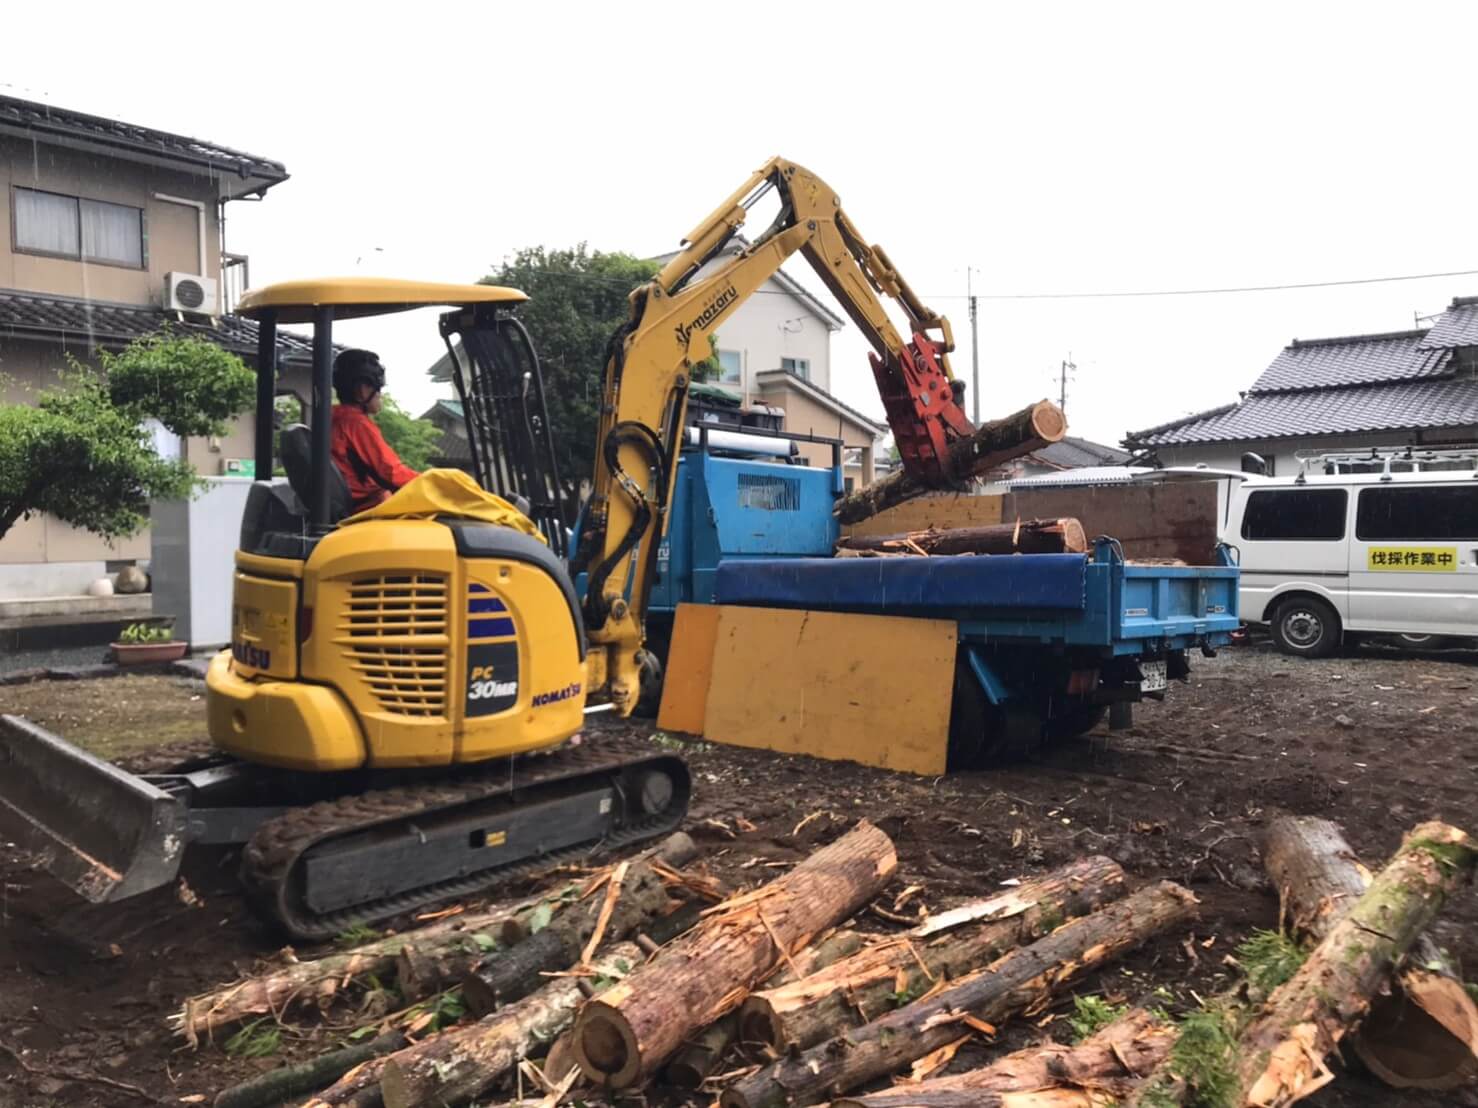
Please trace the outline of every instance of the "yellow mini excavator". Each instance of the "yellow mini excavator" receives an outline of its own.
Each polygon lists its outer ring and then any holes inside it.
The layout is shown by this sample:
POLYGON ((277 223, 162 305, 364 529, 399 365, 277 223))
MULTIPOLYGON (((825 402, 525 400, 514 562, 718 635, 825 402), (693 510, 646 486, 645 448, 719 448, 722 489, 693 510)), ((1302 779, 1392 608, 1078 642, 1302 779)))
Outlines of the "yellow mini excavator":
POLYGON ((928 481, 942 482, 948 441, 970 431, 947 360, 949 325, 921 305, 879 249, 865 244, 824 182, 796 164, 773 158, 684 240, 684 249, 630 299, 630 317, 609 344, 592 487, 572 559, 538 360, 515 310, 525 295, 514 289, 359 278, 290 282, 248 292, 238 310, 259 324, 256 467, 235 561, 232 646, 212 659, 207 676, 209 733, 221 754, 173 774, 143 777, 126 774, 22 719, 0 715, 0 804, 19 816, 47 867, 92 901, 117 900, 174 880, 187 843, 242 844, 243 879, 257 906, 293 936, 313 940, 487 886, 536 863, 661 834, 683 819, 690 782, 682 760, 596 731, 587 743, 568 743, 590 711, 632 712, 649 661, 643 649, 643 620, 675 480, 692 365, 709 355, 708 335, 799 250, 875 346, 875 374, 906 465, 928 481), (375 510, 349 518, 347 489, 330 456, 330 391, 335 325, 342 320, 441 305, 440 327, 465 415, 480 489, 444 470, 422 475, 375 510), (311 421, 274 433, 277 327, 312 324, 311 421), (778 191, 779 215, 737 255, 722 253, 758 197, 778 191), (906 343, 885 314, 879 292, 896 300, 911 323, 906 343), (583 599, 575 593, 572 568, 588 580, 583 599), (280 460, 289 480, 268 479, 280 460))

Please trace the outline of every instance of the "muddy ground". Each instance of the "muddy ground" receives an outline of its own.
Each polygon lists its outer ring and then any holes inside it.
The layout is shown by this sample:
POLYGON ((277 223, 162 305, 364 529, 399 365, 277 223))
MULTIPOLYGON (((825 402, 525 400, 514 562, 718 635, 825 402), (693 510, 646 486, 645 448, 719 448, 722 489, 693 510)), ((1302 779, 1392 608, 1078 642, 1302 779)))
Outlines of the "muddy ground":
MULTIPOLYGON (((1179 1001, 1210 994, 1231 979, 1223 959, 1253 928, 1277 925, 1277 904, 1260 871, 1259 836, 1269 818, 1286 811, 1338 819, 1365 860, 1377 863, 1397 845, 1403 830, 1426 818, 1444 818, 1478 831, 1478 654, 1411 656, 1376 650, 1324 661, 1289 660, 1257 644, 1202 661, 1164 703, 1141 706, 1134 729, 1064 745, 1031 764, 934 780, 700 744, 685 744, 697 791, 689 824, 715 874, 737 885, 774 875, 763 862, 793 862, 864 815, 894 836, 902 862, 895 889, 923 885, 922 901, 934 909, 1090 852, 1112 855, 1137 879, 1171 878, 1188 884, 1202 900, 1201 921, 1188 933, 1171 934, 1079 987, 1131 1000, 1165 988, 1179 1001), (822 812, 795 837, 798 822, 822 812)), ((32 872, 16 848, 0 847, 0 1106, 184 1104, 282 1060, 320 1050, 354 1025, 352 1014, 337 1028, 289 1028, 273 1059, 231 1058, 218 1046, 191 1052, 172 1039, 163 1022, 185 996, 229 980, 280 945, 251 918, 234 887, 230 856, 199 856, 186 874, 195 904, 171 888, 122 906, 84 910, 50 878, 32 872)), ((154 769, 198 745, 170 741, 200 733, 200 685, 179 678, 130 678, 0 689, 0 710, 22 712, 131 766, 154 769)), ((1478 1089, 1437 1095, 1397 1094, 1351 1070, 1306 1103, 1316 1107, 1478 1105, 1478 1089)), ((1436 933, 1470 967, 1478 966, 1478 893, 1469 888, 1447 907, 1436 933)), ((1065 1019, 1011 1032, 1010 1046, 1032 1035, 1066 1036, 1065 1019)), ((862 925, 884 931, 896 925, 868 913, 862 925)))

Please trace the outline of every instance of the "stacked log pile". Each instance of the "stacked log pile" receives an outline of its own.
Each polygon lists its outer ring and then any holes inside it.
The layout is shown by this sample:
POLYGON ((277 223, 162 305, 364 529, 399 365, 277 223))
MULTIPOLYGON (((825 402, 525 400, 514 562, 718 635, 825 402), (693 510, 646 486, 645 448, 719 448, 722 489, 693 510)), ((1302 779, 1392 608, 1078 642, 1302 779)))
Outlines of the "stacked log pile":
MULTIPOLYGON (((903 932, 868 936, 846 925, 895 878, 894 844, 882 830, 863 821, 767 883, 717 901, 683 896, 713 884, 652 857, 611 865, 541 903, 511 906, 472 917, 475 927, 513 920, 505 940, 441 925, 400 937, 393 953, 380 941, 311 972, 290 966, 314 1000, 327 979, 346 990, 345 968, 369 961, 381 972, 409 974, 409 990, 444 987, 412 1007, 413 1019, 387 1017, 371 1025, 377 1035, 221 1093, 218 1108, 279 1104, 402 1108, 524 1102, 557 1105, 686 1089, 730 1108, 777 1108, 830 1102, 850 1108, 1158 1105, 1200 1102, 1205 1071, 1187 1053, 1203 1041, 1187 1030, 1208 1011, 1175 1017, 1147 1005, 1110 1016, 1075 1044, 1045 1043, 993 1058, 987 1052, 1004 1021, 1036 1018, 1064 1002, 1075 984, 1157 936, 1184 932, 1197 914, 1196 897, 1169 881, 1133 884, 1109 858, 1086 857, 983 899, 930 915, 903 932)), ((1280 820, 1271 827, 1267 863, 1307 957, 1266 995, 1239 989, 1214 1008, 1225 1055, 1217 1059, 1220 1103, 1257 1108, 1294 1103, 1332 1079, 1331 1058, 1346 1037, 1391 1081, 1444 1089, 1471 1078, 1478 1055, 1471 997, 1424 933, 1448 894, 1478 866, 1478 851, 1462 832, 1438 823, 1420 826, 1374 877, 1362 870, 1332 824, 1280 820), (1374 1018, 1370 1005, 1384 990, 1423 1019, 1374 1018)), ((253 1016, 262 995, 286 1012, 284 985, 259 978, 186 1005, 178 1030, 199 1040, 253 1016), (230 1010, 227 1000, 255 998, 230 1010)))

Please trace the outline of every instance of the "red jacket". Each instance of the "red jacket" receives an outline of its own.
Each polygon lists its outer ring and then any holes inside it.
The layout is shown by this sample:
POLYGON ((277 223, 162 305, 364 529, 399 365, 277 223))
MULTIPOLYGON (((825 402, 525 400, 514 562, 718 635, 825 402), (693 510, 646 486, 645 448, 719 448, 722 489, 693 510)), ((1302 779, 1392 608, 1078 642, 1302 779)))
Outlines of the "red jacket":
POLYGON ((331 456, 347 482, 355 512, 374 506, 388 495, 418 476, 418 472, 404 465, 385 439, 377 424, 360 408, 351 404, 336 404, 332 409, 331 456))

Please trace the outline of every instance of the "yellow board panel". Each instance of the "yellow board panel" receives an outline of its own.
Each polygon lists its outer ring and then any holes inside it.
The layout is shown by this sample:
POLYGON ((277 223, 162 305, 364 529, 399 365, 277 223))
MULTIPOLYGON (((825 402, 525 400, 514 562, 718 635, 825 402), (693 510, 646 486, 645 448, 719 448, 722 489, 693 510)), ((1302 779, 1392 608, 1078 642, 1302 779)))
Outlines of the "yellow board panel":
POLYGON ((677 608, 667 659, 667 667, 657 725, 663 729, 697 734, 703 732, 708 691, 711 678, 715 638, 720 608, 712 605, 680 604, 677 608))
POLYGON ((703 733, 711 741, 932 775, 945 772, 956 646, 956 622, 886 616, 719 606, 703 733))
POLYGON ((944 494, 918 497, 886 510, 868 519, 841 529, 844 536, 862 536, 898 533, 926 529, 983 526, 1002 522, 1003 497, 998 495, 944 494))

